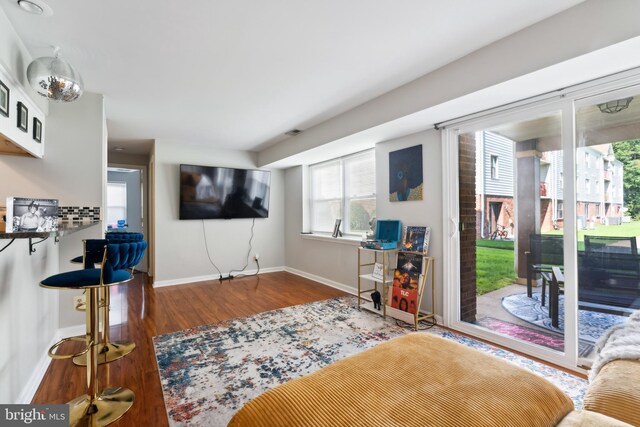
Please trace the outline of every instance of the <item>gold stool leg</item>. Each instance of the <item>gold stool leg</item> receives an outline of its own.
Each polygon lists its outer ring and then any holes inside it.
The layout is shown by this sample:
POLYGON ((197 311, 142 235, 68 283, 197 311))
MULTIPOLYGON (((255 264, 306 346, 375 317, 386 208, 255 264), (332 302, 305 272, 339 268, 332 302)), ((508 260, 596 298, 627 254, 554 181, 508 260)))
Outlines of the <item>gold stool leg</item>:
MULTIPOLYGON (((106 388, 98 395, 98 349, 100 344, 93 344, 87 355, 87 394, 68 402, 70 406, 70 426, 95 426, 100 427, 105 426, 117 420, 129 410, 134 400, 134 394, 131 390, 124 388, 106 388)), ((87 294, 87 336, 86 341, 89 346, 99 334, 98 321, 99 323, 98 288, 89 288, 87 294)))
MULTIPOLYGON (((131 342, 110 342, 110 325, 109 321, 110 299, 110 287, 100 287, 100 296, 102 316, 102 329, 99 342, 98 364, 102 364, 111 362, 125 356, 135 349, 135 343, 131 342)), ((87 355, 83 355, 74 358, 73 363, 79 366, 86 366, 87 355)))

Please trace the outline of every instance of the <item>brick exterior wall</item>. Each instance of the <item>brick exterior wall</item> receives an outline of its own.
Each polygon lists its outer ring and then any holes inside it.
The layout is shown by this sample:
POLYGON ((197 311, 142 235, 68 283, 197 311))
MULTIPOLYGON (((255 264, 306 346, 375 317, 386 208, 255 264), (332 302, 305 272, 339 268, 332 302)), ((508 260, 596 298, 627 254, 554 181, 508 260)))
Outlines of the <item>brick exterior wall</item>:
MULTIPOLYGON (((512 197, 485 195, 484 200, 484 238, 489 238, 492 231, 490 220, 490 203, 502 203, 501 209, 497 221, 498 224, 506 228, 511 224, 515 225, 514 214, 514 202, 512 197)), ((482 220, 480 209, 482 202, 480 195, 476 195, 476 239, 482 238, 481 234, 482 220)), ((513 228, 509 228, 509 233, 513 234, 513 228)))
POLYGON ((460 220, 463 229, 460 233, 460 317, 462 321, 473 322, 476 318, 476 239, 477 231, 476 218, 475 167, 476 149, 474 134, 463 134, 459 138, 459 186, 460 220))

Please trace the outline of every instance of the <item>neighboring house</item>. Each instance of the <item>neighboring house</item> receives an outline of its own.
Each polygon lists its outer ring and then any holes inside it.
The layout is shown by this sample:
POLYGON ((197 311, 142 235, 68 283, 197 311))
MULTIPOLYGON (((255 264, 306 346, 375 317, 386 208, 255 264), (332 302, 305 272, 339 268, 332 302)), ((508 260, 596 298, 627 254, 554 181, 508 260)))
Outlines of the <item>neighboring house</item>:
POLYGON ((507 228, 510 233, 512 229, 509 225, 513 223, 514 171, 514 141, 491 132, 482 131, 476 133, 476 149, 477 153, 476 160, 476 209, 478 213, 476 217, 476 227, 480 238, 488 238, 499 226, 507 228))
MULTIPOLYGON (((476 134, 476 218, 478 238, 489 238, 496 229, 504 227, 511 237, 513 233, 514 203, 514 141, 492 132, 482 131, 476 134)), ((577 219, 579 229, 585 229, 596 223, 609 224, 621 224, 623 212, 623 163, 615 159, 612 144, 603 144, 595 146, 579 148, 576 152, 577 200, 577 219)), ((540 183, 539 190, 541 217, 540 231, 544 232, 563 227, 564 213, 564 179, 562 150, 540 152, 540 183)))

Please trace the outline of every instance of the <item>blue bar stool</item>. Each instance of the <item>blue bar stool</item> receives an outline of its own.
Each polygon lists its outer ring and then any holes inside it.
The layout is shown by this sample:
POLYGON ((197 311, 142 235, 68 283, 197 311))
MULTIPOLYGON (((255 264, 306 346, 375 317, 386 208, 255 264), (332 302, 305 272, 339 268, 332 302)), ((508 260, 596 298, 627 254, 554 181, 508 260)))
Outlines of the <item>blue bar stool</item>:
POLYGON ((142 258, 147 246, 145 241, 129 243, 110 244, 104 239, 85 240, 85 252, 94 254, 102 249, 102 259, 100 268, 90 268, 58 274, 44 279, 39 285, 45 288, 58 289, 86 289, 86 333, 84 337, 65 338, 52 346, 49 350, 49 356, 55 359, 65 359, 77 357, 86 357, 86 368, 87 394, 78 397, 70 402, 70 425, 105 426, 118 419, 132 407, 135 395, 129 388, 112 387, 99 391, 98 383, 99 325, 99 294, 101 289, 130 281, 133 277, 131 270, 142 258), (61 344, 71 340, 85 341, 85 350, 75 354, 57 354, 56 350, 61 344))
MULTIPOLYGON (((123 341, 112 342, 110 339, 110 323, 109 319, 110 305, 110 292, 109 288, 105 287, 100 290, 99 301, 101 312, 102 328, 99 339, 100 347, 98 357, 98 364, 108 363, 125 356, 135 349, 135 342, 123 341)), ((120 243, 143 242, 144 238, 142 233, 128 232, 113 232, 105 234, 105 241, 108 243, 120 243)), ((87 251, 85 247, 83 258, 84 268, 93 268, 94 264, 100 262, 99 257, 91 251, 87 251)), ((79 355, 73 359, 74 364, 81 366, 86 366, 86 355, 79 355)), ((132 274, 134 268, 140 261, 145 252, 143 252, 140 257, 131 268, 132 274)), ((82 307, 77 307, 76 310, 82 310, 82 307)))

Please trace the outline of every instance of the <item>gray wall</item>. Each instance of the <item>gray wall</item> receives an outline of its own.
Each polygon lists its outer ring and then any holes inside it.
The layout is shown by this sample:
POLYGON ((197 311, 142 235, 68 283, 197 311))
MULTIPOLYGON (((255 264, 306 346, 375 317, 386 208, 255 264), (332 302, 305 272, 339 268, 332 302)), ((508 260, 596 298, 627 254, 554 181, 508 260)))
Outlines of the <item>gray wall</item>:
MULTIPOLYGON (((154 284, 158 286, 185 283, 219 277, 217 270, 211 265, 207 256, 203 231, 203 220, 179 220, 179 164, 188 164, 256 169, 255 154, 240 151, 207 149, 184 141, 166 140, 157 140, 155 146, 154 166, 155 240, 155 269, 154 284)), ((281 269, 284 264, 284 192, 283 171, 274 170, 271 175, 270 210, 268 219, 256 219, 251 252, 247 271, 255 270, 257 266, 253 259, 255 253, 260 253, 260 265, 262 269, 281 269)), ((229 220, 204 220, 210 256, 224 275, 233 269, 241 268, 246 264, 252 219, 233 219, 229 220)))

